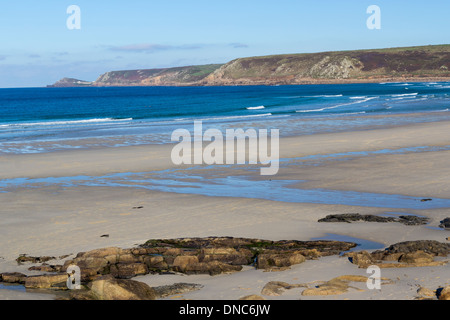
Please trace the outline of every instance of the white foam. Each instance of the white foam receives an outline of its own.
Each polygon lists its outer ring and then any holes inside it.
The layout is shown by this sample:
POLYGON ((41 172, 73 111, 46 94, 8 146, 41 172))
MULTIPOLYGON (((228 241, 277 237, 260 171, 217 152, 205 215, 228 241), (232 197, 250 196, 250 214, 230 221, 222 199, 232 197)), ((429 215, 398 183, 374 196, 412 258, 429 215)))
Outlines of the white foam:
POLYGON ((406 94, 398 94, 390 95, 393 97, 400 97, 415 96, 419 94, 417 93, 410 93, 406 94))
POLYGON ((279 97, 277 98, 284 99, 291 99, 308 98, 328 98, 341 97, 344 95, 340 94, 336 94, 338 95, 306 95, 288 96, 279 97))
POLYGON ((348 98, 353 100, 356 99, 365 99, 368 97, 366 96, 355 96, 354 97, 350 97, 348 98))
POLYGON ((251 110, 255 110, 262 109, 266 108, 263 106, 259 106, 255 107, 248 107, 245 109, 251 110))
POLYGON ((301 113, 312 112, 316 112, 325 110, 327 108, 322 108, 320 109, 303 110, 296 110, 296 112, 301 113))
POLYGON ((303 97, 313 97, 320 98, 325 97, 323 98, 336 97, 340 97, 344 96, 341 94, 337 94, 339 95, 322 95, 306 96, 303 97))
POLYGON ((45 126, 66 125, 76 124, 93 123, 107 122, 126 121, 130 121, 134 119, 132 118, 117 119, 109 118, 100 118, 98 119, 74 120, 68 121, 48 121, 29 123, 13 123, 0 125, 0 127, 15 127, 36 126, 45 126))
POLYGON ((301 113, 308 112, 316 112, 321 111, 338 108, 339 107, 345 106, 362 103, 377 98, 375 97, 369 97, 362 100, 352 102, 348 103, 339 104, 334 106, 321 108, 320 109, 302 110, 297 110, 295 111, 301 113))
MULTIPOLYGON (((205 118, 197 119, 194 120, 198 121, 217 120, 224 120, 235 119, 248 118, 261 117, 268 116, 272 116, 272 113, 265 113, 263 114, 247 115, 235 116, 231 116, 215 117, 205 118)), ((182 118, 178 118, 180 119, 175 119, 175 121, 191 121, 194 119, 182 118)))
POLYGON ((363 111, 362 111, 360 112, 346 113, 346 115, 360 114, 364 114, 367 112, 363 111))

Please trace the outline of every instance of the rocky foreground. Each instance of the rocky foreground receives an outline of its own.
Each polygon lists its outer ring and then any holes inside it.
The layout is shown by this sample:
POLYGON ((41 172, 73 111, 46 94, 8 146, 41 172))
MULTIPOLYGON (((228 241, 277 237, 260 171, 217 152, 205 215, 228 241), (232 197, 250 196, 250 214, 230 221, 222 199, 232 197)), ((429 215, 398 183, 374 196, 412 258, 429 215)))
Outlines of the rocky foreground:
MULTIPOLYGON (((450 243, 427 240, 401 242, 390 246, 384 250, 370 252, 349 250, 356 247, 355 243, 336 241, 296 241, 292 240, 272 241, 257 239, 222 237, 159 239, 150 240, 138 247, 126 249, 111 247, 78 253, 75 257, 66 256, 57 258, 65 260, 63 264, 48 264, 57 257, 32 257, 24 255, 17 258, 18 264, 31 264, 28 270, 43 273, 38 275, 26 275, 22 273, 0 273, 0 281, 7 283, 23 284, 27 290, 41 289, 66 293, 59 296, 64 299, 85 300, 153 300, 194 290, 201 290, 201 285, 189 283, 179 283, 153 288, 144 283, 130 279, 137 276, 151 273, 160 274, 172 273, 217 275, 223 273, 240 272, 245 265, 266 271, 282 271, 308 260, 318 259, 325 256, 339 255, 361 268, 372 266, 387 268, 420 267, 445 265, 449 261, 444 259, 450 254, 450 243), (75 283, 76 278, 71 270, 74 265, 80 268, 80 290, 68 290, 69 282, 75 283)), ((304 287, 303 296, 317 296, 341 294, 347 292, 353 282, 365 282, 369 279, 365 276, 343 275, 320 283, 293 284, 277 281, 272 281, 266 284, 260 294, 264 296, 276 296, 292 288, 304 287)), ((432 289, 422 287, 417 293, 423 298, 431 299, 450 300, 450 286, 432 289)), ((252 295, 241 299, 264 299, 264 297, 252 295)), ((381 279, 384 284, 390 283, 390 279, 381 279)))

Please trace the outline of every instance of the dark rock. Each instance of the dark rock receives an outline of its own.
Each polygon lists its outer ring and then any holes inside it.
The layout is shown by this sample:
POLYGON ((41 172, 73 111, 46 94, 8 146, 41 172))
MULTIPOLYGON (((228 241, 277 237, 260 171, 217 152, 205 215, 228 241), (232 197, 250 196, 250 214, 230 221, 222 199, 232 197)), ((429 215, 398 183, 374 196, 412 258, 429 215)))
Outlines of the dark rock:
POLYGON ((110 274, 114 276, 115 278, 124 279, 129 279, 134 277, 138 275, 144 275, 149 273, 149 271, 147 265, 143 263, 118 263, 116 264, 111 266, 110 269, 110 274))
POLYGON ((67 260, 61 269, 62 271, 66 271, 69 266, 74 265, 78 266, 80 269, 81 282, 87 282, 91 281, 99 275, 108 273, 109 266, 109 262, 105 258, 90 256, 84 257, 86 256, 81 256, 71 260, 67 260))
POLYGON ((349 223, 358 221, 377 222, 395 222, 396 220, 395 218, 391 217, 382 217, 374 215, 362 215, 358 213, 351 213, 347 214, 337 214, 329 215, 324 218, 318 220, 318 222, 345 222, 349 223))
POLYGON ((366 268, 370 265, 375 265, 381 268, 415 267, 434 266, 446 265, 447 261, 434 260, 434 256, 447 256, 450 252, 450 244, 441 243, 437 241, 427 240, 419 240, 415 241, 408 241, 395 244, 390 246, 384 250, 378 250, 370 253, 366 251, 356 252, 350 252, 345 254, 352 263, 356 264, 361 268, 366 268))
POLYGON ((252 262, 253 253, 248 249, 242 248, 238 249, 230 248, 206 248, 201 250, 200 254, 198 256, 200 262, 209 262, 214 260, 233 265, 246 265, 252 262))
POLYGON ((116 279, 110 275, 98 278, 88 285, 90 290, 89 295, 97 300, 153 300, 157 299, 157 294, 155 290, 146 284, 138 281, 121 279, 116 279))
MULTIPOLYGON (((378 260, 389 261, 399 261, 399 259, 405 254, 400 252, 399 252, 397 253, 382 253, 382 254, 378 260)), ((372 253, 372 255, 375 259, 376 257, 376 253, 372 253)))
POLYGON ((428 223, 429 222, 429 218, 425 217, 421 217, 412 215, 402 216, 404 215, 400 216, 398 222, 402 223, 406 225, 424 225, 428 223))
POLYGON ((112 263, 116 262, 121 263, 142 263, 144 259, 143 257, 139 255, 135 255, 131 253, 126 253, 124 254, 118 255, 114 262, 112 261, 108 261, 112 263))
POLYGON ((399 253, 406 253, 415 252, 419 250, 426 252, 435 256, 447 256, 450 252, 450 244, 446 243, 442 243, 438 241, 432 240, 417 240, 415 241, 407 241, 394 244, 390 246, 382 252, 386 254, 399 253))
POLYGON ((60 272, 62 268, 62 266, 53 265, 49 265, 44 263, 40 266, 33 266, 27 269, 30 271, 34 271, 49 272, 60 272))
POLYGON ((434 256, 421 250, 418 250, 418 251, 406 253, 401 256, 400 257, 398 261, 401 262, 408 263, 412 263, 416 264, 432 262, 434 260, 434 256))
POLYGON ((200 284, 184 283, 174 283, 176 284, 153 287, 159 298, 163 298, 168 296, 190 292, 200 290, 204 286, 200 284))
POLYGON ((402 215, 397 218, 393 217, 385 217, 373 215, 362 215, 358 213, 350 213, 348 214, 337 214, 329 215, 324 218, 318 220, 318 222, 344 222, 348 223, 360 221, 371 222, 378 222, 382 223, 393 222, 397 222, 402 223, 406 225, 420 225, 428 223, 429 219, 425 217, 421 217, 410 215, 402 215))
POLYGON ((29 256, 25 254, 21 255, 15 260, 19 263, 17 264, 30 263, 42 263, 46 262, 50 260, 57 259, 54 257, 45 256, 41 257, 37 257, 29 256))
POLYGON ((439 227, 446 229, 450 229, 450 217, 445 218, 444 220, 440 221, 440 223, 439 227))
POLYGON ((308 254, 324 256, 332 255, 336 255, 349 250, 357 245, 357 243, 329 240, 315 240, 309 241, 287 240, 274 241, 260 240, 255 240, 253 243, 247 246, 256 256, 261 253, 265 253, 269 250, 271 253, 280 252, 278 253, 297 251, 303 255, 307 256, 308 254))
POLYGON ((58 274, 50 274, 34 276, 28 276, 25 280, 25 287, 35 289, 48 289, 52 288, 63 289, 67 289, 67 281, 68 277, 66 273, 62 273, 58 274))
POLYGON ((147 266, 149 270, 149 271, 153 271, 158 272, 166 271, 170 268, 169 267, 163 256, 159 255, 155 255, 157 256, 149 256, 145 257, 144 262, 147 266))
POLYGON ((24 284, 27 277, 25 274, 17 272, 12 272, 10 273, 2 273, 0 277, 2 281, 2 282, 9 283, 15 283, 24 284))
POLYGON ((186 272, 188 265, 191 270, 192 270, 192 266, 195 265, 197 266, 199 264, 199 260, 197 256, 187 255, 179 255, 174 259, 172 265, 171 263, 173 270, 174 270, 178 272, 186 272))
POLYGON ((251 263, 259 254, 269 250, 281 253, 285 251, 298 251, 302 254, 309 257, 314 257, 338 254, 344 251, 347 251, 356 246, 356 243, 327 240, 304 241, 292 240, 285 240, 275 241, 245 238, 219 237, 208 237, 206 238, 189 238, 169 239, 163 240, 157 239, 148 241, 141 246, 147 249, 149 253, 155 254, 159 254, 164 257, 164 261, 170 266, 174 263, 174 260, 177 255, 198 255, 199 262, 214 260, 219 260, 231 264, 238 264, 247 261, 251 263), (170 249, 165 250, 160 247, 165 247, 170 249), (222 252, 218 253, 220 247, 222 252), (168 250, 172 251, 170 256, 168 250))
POLYGON ((97 300, 97 298, 94 293, 91 292, 91 290, 85 289, 82 289, 78 290, 72 290, 70 291, 68 299, 71 300, 79 300, 83 301, 88 300, 97 300))
MULTIPOLYGON (((336 255, 355 247, 356 243, 324 240, 308 241, 286 240, 274 241, 257 239, 224 237, 208 237, 201 238, 157 239, 148 241, 143 245, 135 248, 125 249, 110 247, 78 253, 74 258, 66 260, 63 265, 49 265, 33 266, 29 270, 49 272, 65 272, 71 266, 77 266, 80 270, 81 283, 85 284, 96 280, 106 274, 118 279, 128 279, 153 272, 164 273, 179 272, 189 274, 208 274, 213 275, 241 271, 243 265, 250 265, 256 262, 256 267, 261 269, 284 268, 300 263, 308 259, 315 259, 322 256, 336 255)), ((46 259, 22 255, 20 261, 38 262, 46 259)))
POLYGON ((374 259, 372 255, 369 252, 365 251, 361 251, 359 252, 352 252, 347 254, 347 255, 352 263, 357 265, 361 268, 366 268, 374 263, 374 259))
POLYGON ((184 273, 189 274, 208 274, 212 276, 217 275, 223 273, 228 273, 237 272, 242 270, 242 266, 234 265, 227 264, 219 261, 211 261, 209 262, 204 262, 194 263, 186 265, 185 270, 184 268, 184 273))
POLYGON ((267 253, 258 254, 256 267, 259 269, 267 269, 275 267, 280 268, 289 267, 293 265, 302 263, 307 259, 302 255, 296 252, 288 252, 286 253, 277 253, 273 254, 267 253))
POLYGON ((155 239, 149 240, 141 246, 146 247, 164 247, 187 248, 210 248, 229 247, 233 248, 240 247, 244 247, 261 240, 255 239, 240 238, 228 237, 208 237, 204 238, 189 238, 167 239, 155 239))

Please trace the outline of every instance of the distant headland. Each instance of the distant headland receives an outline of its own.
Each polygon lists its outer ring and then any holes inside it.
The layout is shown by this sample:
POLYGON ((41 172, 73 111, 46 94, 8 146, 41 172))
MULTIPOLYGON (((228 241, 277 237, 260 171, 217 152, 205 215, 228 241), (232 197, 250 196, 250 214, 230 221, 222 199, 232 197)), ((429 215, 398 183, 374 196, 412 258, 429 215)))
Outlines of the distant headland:
POLYGON ((112 71, 100 75, 96 81, 85 81, 72 78, 64 78, 46 87, 127 86, 222 86, 245 85, 283 85, 384 82, 411 81, 445 81, 450 80, 450 45, 438 45, 362 50, 340 51, 313 53, 289 54, 239 58, 224 64, 214 64, 166 68, 112 71))

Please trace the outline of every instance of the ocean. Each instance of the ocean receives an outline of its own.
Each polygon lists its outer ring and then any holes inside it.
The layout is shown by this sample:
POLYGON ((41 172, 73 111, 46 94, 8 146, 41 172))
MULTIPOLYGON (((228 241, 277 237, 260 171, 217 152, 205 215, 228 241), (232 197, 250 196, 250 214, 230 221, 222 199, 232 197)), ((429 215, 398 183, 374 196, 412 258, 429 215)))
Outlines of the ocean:
POLYGON ((280 129, 280 136, 300 135, 351 130, 360 130, 380 126, 388 126, 450 119, 450 82, 393 83, 275 86, 182 87, 90 87, 68 88, 24 88, 0 89, 0 154, 39 153, 70 149, 126 146, 130 145, 171 143, 171 133, 178 128, 193 130, 193 121, 202 120, 204 129, 215 128, 223 130, 229 127, 268 129, 275 128, 280 129))

